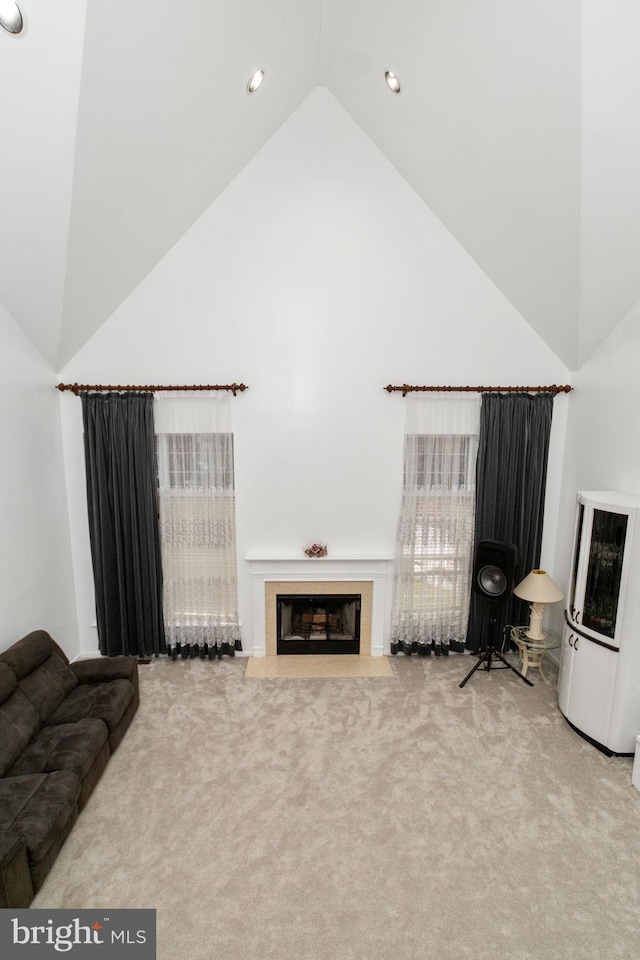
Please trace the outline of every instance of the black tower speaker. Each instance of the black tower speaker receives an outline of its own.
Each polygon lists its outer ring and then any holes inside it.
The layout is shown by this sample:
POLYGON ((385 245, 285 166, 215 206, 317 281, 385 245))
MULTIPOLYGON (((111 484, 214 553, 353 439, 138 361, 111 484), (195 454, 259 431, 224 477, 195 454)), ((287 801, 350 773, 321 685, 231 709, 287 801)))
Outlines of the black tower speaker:
POLYGON ((473 592, 489 603, 486 619, 487 625, 486 647, 480 655, 476 664, 458 686, 463 687, 482 665, 488 672, 496 661, 501 664, 498 669, 509 669, 528 685, 533 686, 532 682, 517 670, 499 651, 499 617, 505 611, 499 611, 496 605, 507 601, 513 592, 518 555, 517 547, 513 544, 492 540, 483 540, 478 543, 473 572, 473 592))
POLYGON ((482 540, 477 546, 473 577, 473 591, 488 601, 496 603, 505 602, 511 596, 515 583, 515 575, 518 558, 518 550, 514 544, 491 540, 482 540))

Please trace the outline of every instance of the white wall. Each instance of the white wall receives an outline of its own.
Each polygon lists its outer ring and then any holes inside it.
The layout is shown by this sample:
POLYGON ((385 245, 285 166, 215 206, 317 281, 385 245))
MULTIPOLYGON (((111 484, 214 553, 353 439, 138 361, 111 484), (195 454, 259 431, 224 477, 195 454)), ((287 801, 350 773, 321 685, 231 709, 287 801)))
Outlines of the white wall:
POLYGON ((87 0, 70 0, 53 4, 46 0, 29 0, 21 6, 25 27, 19 36, 11 36, 2 29, 0 39, 0 89, 4 91, 0 140, 0 252, 0 300, 52 364, 57 363, 62 315, 76 134, 76 123, 87 0))
MULTIPOLYGON (((422 3, 411 0, 324 0, 320 72, 326 85, 494 281, 566 363, 575 368, 579 303, 581 36, 581 0, 490 0, 431 0, 422 3), (385 69, 393 70, 403 83, 401 96, 391 96, 382 78, 385 69)), ((609 14, 610 3, 594 0, 609 14)))
POLYGON ((316 84, 321 0, 190 0, 177 30, 175 0, 111 0, 107 3, 88 3, 74 165, 74 180, 60 362, 66 362, 161 257, 316 84), (266 67, 268 79, 257 97, 246 96, 245 83, 258 67, 266 67))
POLYGON ((5 309, 0 304, 0 441, 2 452, 0 459, 0 529, 2 533, 2 549, 0 553, 0 649, 5 649, 30 631, 41 628, 48 630, 72 659, 78 653, 78 643, 58 403, 54 373, 5 309))
MULTIPOLYGON (((232 402, 235 435, 241 617, 246 649, 251 635, 250 584, 244 557, 251 552, 275 551, 295 553, 313 539, 325 540, 332 554, 393 554, 401 488, 404 400, 383 390, 387 383, 478 384, 542 384, 567 382, 568 372, 329 93, 321 87, 315 91, 60 374, 64 381, 123 383, 207 383, 245 381, 250 388, 232 402)), ((79 401, 68 395, 61 397, 82 649, 95 647, 79 401)), ((553 542, 564 442, 564 419, 569 398, 557 398, 553 448, 549 474, 553 542)))
POLYGON ((574 378, 575 389, 571 401, 567 430, 566 464, 563 478, 560 502, 560 519, 555 564, 558 584, 566 590, 569 576, 576 490, 610 490, 640 495, 640 312, 640 301, 618 325, 574 378))
POLYGON ((640 296, 640 178, 637 173, 637 158, 640 151, 640 59, 638 55, 638 38, 640 34, 640 5, 632 0, 603 3, 599 0, 582 0, 582 123, 581 178, 581 317, 579 355, 581 363, 625 315, 640 296))

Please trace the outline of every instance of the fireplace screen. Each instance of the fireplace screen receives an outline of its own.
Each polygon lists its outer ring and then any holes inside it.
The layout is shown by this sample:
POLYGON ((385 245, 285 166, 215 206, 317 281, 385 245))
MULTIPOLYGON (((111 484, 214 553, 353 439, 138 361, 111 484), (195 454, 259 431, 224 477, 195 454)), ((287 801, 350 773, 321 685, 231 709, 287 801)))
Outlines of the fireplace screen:
POLYGON ((361 595, 277 595, 277 654, 359 654, 360 642, 360 625, 361 595))

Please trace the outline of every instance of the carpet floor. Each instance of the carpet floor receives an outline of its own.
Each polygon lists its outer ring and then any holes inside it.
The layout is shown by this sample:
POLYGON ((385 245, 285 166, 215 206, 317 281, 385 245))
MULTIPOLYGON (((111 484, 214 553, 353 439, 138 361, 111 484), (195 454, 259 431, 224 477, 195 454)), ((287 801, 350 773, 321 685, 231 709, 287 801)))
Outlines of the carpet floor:
POLYGON ((587 960, 636 960, 640 954, 640 795, 631 784, 632 759, 607 758, 575 734, 557 711, 554 682, 527 687, 509 670, 479 671, 462 691, 457 685, 473 664, 471 657, 428 658, 391 657, 392 677, 363 679, 245 679, 246 660, 156 662, 140 667, 142 705, 32 905, 39 908, 145 907, 157 909, 158 960, 587 960))

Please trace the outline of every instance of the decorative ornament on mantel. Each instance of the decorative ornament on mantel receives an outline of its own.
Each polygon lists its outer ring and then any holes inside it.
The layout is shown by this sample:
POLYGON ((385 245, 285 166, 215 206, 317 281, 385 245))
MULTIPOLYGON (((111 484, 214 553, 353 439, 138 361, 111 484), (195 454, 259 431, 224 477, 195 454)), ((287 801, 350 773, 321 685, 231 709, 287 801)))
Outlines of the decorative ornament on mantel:
POLYGON ((318 543, 314 543, 310 546, 304 548, 304 552, 307 557, 314 558, 319 558, 327 556, 328 552, 327 544, 318 543))

